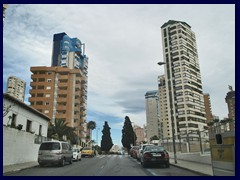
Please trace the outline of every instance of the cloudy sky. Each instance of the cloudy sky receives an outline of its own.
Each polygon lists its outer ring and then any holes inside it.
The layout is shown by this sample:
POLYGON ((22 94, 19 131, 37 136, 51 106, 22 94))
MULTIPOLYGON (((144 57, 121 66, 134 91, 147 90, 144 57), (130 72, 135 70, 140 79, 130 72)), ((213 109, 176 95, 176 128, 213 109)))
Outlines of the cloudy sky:
POLYGON ((227 117, 227 106, 225 102, 225 97, 230 84, 235 90, 235 5, 225 4, 178 5, 158 4, 109 5, 105 4, 91 5, 85 4, 72 5, 30 4, 18 5, 10 4, 7 9, 3 35, 3 92, 6 92, 6 84, 8 76, 13 75, 27 81, 27 88, 25 102, 28 103, 31 75, 30 66, 51 66, 53 34, 65 32, 72 38, 76 37, 86 44, 86 54, 89 58, 88 81, 88 110, 87 121, 94 120, 97 124, 98 132, 93 130, 93 138, 100 143, 102 135, 101 131, 105 120, 111 128, 111 134, 114 144, 121 145, 121 133, 125 116, 129 116, 131 121, 140 126, 146 125, 145 94, 148 90, 157 90, 157 76, 163 74, 163 68, 156 64, 163 59, 160 27, 169 20, 177 20, 187 22, 192 28, 196 35, 198 52, 202 79, 203 91, 210 94, 213 114, 222 118, 227 117))

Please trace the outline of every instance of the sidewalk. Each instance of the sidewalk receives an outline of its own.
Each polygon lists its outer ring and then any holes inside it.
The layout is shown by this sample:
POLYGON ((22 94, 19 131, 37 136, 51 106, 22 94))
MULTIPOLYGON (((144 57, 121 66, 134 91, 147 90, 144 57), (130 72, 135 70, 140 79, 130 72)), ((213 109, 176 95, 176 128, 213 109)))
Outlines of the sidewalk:
POLYGON ((31 168, 35 166, 38 166, 39 165, 37 161, 32 161, 34 162, 28 162, 24 163, 16 164, 11 165, 3 166, 3 174, 6 173, 10 172, 17 171, 24 169, 31 168))
POLYGON ((175 166, 189 170, 196 172, 203 175, 204 176, 213 176, 212 166, 208 164, 198 163, 189 161, 179 160, 177 158, 177 163, 176 165, 173 158, 170 158, 170 164, 174 166, 175 166))

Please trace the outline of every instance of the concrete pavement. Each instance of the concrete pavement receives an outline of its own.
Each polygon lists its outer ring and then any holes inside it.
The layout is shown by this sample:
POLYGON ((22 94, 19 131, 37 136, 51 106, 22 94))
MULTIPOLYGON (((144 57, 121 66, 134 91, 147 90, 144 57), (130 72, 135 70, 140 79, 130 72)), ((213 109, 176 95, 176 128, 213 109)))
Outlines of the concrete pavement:
MULTIPOLYGON (((179 160, 177 160, 177 164, 175 164, 174 159, 173 160, 171 157, 170 162, 171 165, 186 169, 192 171, 196 172, 205 176, 213 176, 212 167, 211 165, 199 163, 187 161, 179 160)), ((35 160, 34 162, 28 162, 19 164, 9 165, 7 166, 3 166, 3 174, 5 173, 22 170, 23 169, 31 168, 39 165, 38 164, 35 160)))
POLYGON ((170 158, 170 163, 171 165, 179 167, 185 169, 198 173, 205 176, 213 176, 212 165, 200 163, 188 161, 180 160, 177 159, 177 163, 175 165, 175 160, 172 158, 170 158))

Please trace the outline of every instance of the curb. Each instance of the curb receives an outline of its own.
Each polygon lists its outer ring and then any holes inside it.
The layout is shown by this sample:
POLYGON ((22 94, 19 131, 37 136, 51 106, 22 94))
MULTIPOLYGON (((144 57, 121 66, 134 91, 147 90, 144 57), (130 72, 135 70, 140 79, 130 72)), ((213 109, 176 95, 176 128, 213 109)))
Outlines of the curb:
POLYGON ((213 176, 211 175, 200 172, 196 171, 197 170, 190 169, 185 167, 179 166, 173 163, 170 163, 170 165, 180 168, 190 171, 191 171, 200 175, 205 176, 213 176))
POLYGON ((11 173, 20 171, 26 169, 28 169, 39 166, 37 165, 31 165, 33 166, 29 166, 15 169, 9 170, 8 170, 4 172, 4 166, 3 169, 3 175, 6 174, 6 175, 11 173))

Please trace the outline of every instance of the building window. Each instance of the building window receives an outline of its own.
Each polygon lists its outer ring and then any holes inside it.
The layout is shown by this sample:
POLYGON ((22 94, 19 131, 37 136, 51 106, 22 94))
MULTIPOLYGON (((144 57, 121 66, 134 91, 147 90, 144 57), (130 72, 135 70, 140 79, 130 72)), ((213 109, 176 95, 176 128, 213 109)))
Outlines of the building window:
POLYGON ((49 102, 45 102, 45 105, 48 106, 49 104, 49 102))
POLYGON ((43 135, 42 134, 42 125, 39 125, 39 136, 43 135))
POLYGON ((45 114, 49 113, 49 110, 45 110, 44 112, 45 114))
POLYGON ((32 121, 28 120, 27 119, 26 132, 30 132, 31 131, 32 121))
POLYGON ((51 79, 47 79, 47 82, 51 82, 51 79))
POLYGON ((46 89, 49 90, 51 89, 51 86, 47 86, 46 89))
POLYGON ((37 100, 36 105, 43 105, 43 102, 42 101, 38 101, 37 100))
POLYGON ((38 86, 38 89, 44 89, 44 86, 38 86))
POLYGON ((16 114, 12 114, 12 116, 11 127, 16 127, 16 117, 17 115, 16 114))
POLYGON ((46 97, 50 97, 50 94, 46 94, 46 97))

